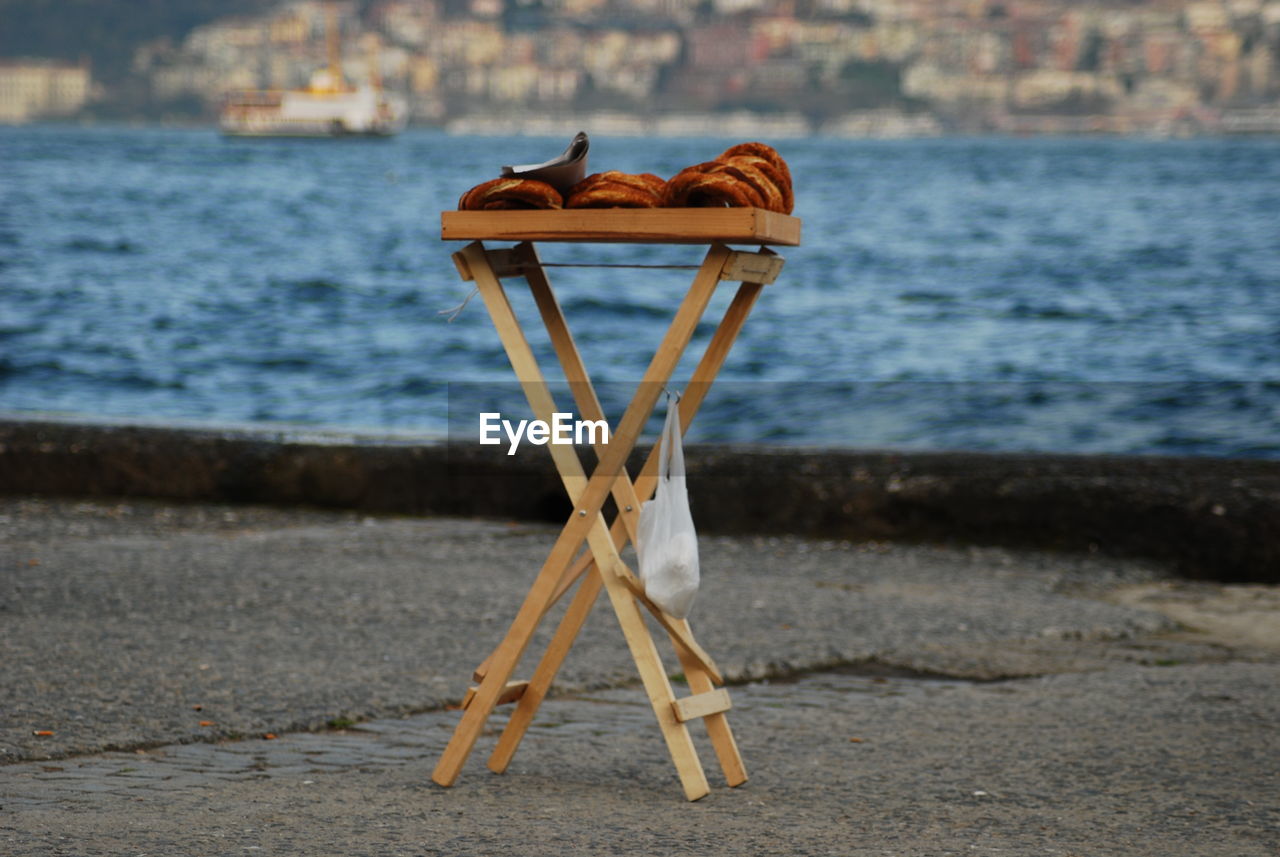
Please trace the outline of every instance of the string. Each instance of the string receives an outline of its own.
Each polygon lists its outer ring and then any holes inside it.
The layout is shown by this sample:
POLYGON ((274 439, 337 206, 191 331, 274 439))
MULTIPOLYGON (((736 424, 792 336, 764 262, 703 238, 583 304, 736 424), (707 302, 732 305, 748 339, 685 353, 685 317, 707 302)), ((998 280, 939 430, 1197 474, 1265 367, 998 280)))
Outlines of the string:
POLYGON ((513 267, 526 268, 548 267, 571 268, 619 268, 652 269, 695 270, 699 269, 701 265, 683 264, 637 264, 615 263, 560 263, 544 262, 540 264, 523 264, 513 267))
POLYGON ((461 313, 466 307, 472 298, 479 292, 479 288, 475 287, 460 304, 455 307, 438 311, 437 315, 448 315, 447 323, 452 323, 461 313))

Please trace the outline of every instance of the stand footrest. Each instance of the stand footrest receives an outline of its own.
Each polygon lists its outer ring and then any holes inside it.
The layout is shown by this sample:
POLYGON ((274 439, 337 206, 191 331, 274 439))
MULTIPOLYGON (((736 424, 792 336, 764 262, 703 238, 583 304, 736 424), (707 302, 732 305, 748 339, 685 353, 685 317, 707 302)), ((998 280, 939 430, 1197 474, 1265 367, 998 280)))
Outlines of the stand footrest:
POLYGON ((676 719, 681 722, 686 722, 694 719, 728 711, 731 707, 731 702, 727 689, 720 688, 707 692, 675 700, 671 703, 676 719))
MULTIPOLYGON (((528 680, 507 682, 497 699, 496 704, 501 705, 518 701, 524 694, 529 684, 528 680)), ((468 708, 479 691, 479 687, 471 686, 468 690, 461 703, 462 710, 468 708)))

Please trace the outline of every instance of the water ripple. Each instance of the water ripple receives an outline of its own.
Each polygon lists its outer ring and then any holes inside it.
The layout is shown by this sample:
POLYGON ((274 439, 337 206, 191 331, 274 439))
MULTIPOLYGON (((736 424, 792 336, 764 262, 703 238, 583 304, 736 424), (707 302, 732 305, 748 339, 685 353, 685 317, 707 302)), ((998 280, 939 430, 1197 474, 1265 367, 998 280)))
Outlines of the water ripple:
MULTIPOLYGON (((786 250, 783 277, 764 292, 694 430, 697 439, 890 447, 1280 456, 1280 244, 1273 239, 1280 210, 1280 153, 1268 141, 1003 140, 841 141, 814 139, 779 143, 794 172, 806 246, 786 250)), ((469 186, 519 155, 559 149, 556 141, 411 133, 379 146, 224 140, 204 130, 38 127, 0 128, 7 173, 0 192, 0 408, 113 417, 296 422, 333 427, 442 432, 465 401, 461 387, 507 381, 508 362, 478 299, 449 323, 439 312, 460 304, 471 287, 458 281, 438 233, 439 216, 469 186)), ((586 363, 621 409, 690 279, 688 271, 551 269, 586 363)), ((592 167, 667 173, 720 152, 725 140, 593 140, 592 167)), ((681 246, 544 245, 544 260, 669 265, 697 263, 701 249, 681 246)), ((509 289, 535 352, 549 368, 555 360, 526 289, 509 289)), ((695 351, 705 345, 733 289, 725 285, 695 332, 695 351)), ((682 362, 676 384, 692 370, 693 356, 682 362)), ((517 389, 503 406, 522 409, 517 389)))

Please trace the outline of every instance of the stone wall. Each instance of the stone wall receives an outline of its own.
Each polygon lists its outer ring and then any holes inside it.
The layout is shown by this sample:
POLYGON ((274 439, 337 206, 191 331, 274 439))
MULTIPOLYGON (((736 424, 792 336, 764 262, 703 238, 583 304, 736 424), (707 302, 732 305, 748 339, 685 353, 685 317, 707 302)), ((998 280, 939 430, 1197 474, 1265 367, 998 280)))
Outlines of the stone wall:
MULTIPOLYGON (((1231 581, 1280 582, 1280 462, 1234 459, 888 452, 768 447, 690 446, 687 451, 691 500, 699 530, 710 533, 787 533, 824 538, 994 544, 1149 557, 1169 563, 1186 576, 1231 581)), ((546 452, 533 446, 512 458, 499 448, 317 432, 95 425, 50 421, 0 421, 0 494, 117 497, 319 506, 408 515, 449 515, 563 521, 571 511, 546 452)), ((639 472, 643 450, 630 461, 629 473, 639 472)))

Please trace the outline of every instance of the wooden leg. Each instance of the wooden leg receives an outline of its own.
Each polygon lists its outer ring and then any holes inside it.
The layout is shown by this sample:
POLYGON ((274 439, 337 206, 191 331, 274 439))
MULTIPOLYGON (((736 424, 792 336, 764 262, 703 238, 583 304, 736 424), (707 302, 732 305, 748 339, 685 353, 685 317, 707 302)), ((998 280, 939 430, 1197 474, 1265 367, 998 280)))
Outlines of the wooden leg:
POLYGON ((709 793, 709 786, 691 737, 685 724, 676 719, 673 707, 676 698, 661 662, 660 656, 635 600, 621 581, 605 572, 604 583, 633 657, 687 799, 693 802, 709 793))
POLYGON ((553 638, 534 672, 529 684, 512 714, 489 760, 488 767, 498 773, 506 771, 522 739, 596 601, 602 584, 600 574, 593 566, 583 579, 579 589, 562 619, 553 638))
POLYGON ((488 718, 498 703, 498 699, 515 669, 545 611, 545 606, 559 576, 559 570, 549 565, 545 565, 535 580, 503 641, 495 651, 490 662, 488 671, 475 696, 463 713, 462 718, 433 771, 432 780, 441 785, 448 786, 454 783, 488 718))
MULTIPOLYGON (((594 568, 594 558, 589 550, 584 550, 569 568, 562 573, 550 598, 547 607, 547 611, 557 603, 560 599, 590 568, 594 568)), ((489 664, 492 658, 492 653, 486 660, 479 665, 473 673, 473 679, 478 682, 483 680, 488 671, 489 664)))
MULTIPOLYGON (((681 401, 682 430, 686 430, 708 389, 719 370, 745 320, 762 290, 762 285, 755 283, 742 283, 693 376, 689 391, 681 401)), ((748 776, 727 718, 722 712, 704 717, 708 734, 729 787, 735 787, 747 782, 748 776)), ((673 636, 672 641, 689 683, 690 691, 695 694, 711 691, 714 686, 710 678, 679 640, 673 636)), ((647 496, 648 484, 641 486, 641 480, 650 475, 646 466, 637 482, 637 492, 647 496)))
MULTIPOLYGON (((703 717, 705 726, 728 786, 735 787, 745 783, 749 777, 726 716, 722 711, 703 717)), ((716 686, 705 670, 676 637, 672 637, 672 642, 684 671, 691 693, 698 694, 711 692, 716 686)))
MULTIPOLYGON (((486 673, 433 772, 433 781, 447 786, 455 781, 546 610, 560 578, 586 534, 585 527, 566 526, 535 580, 505 637, 488 662, 486 673)), ((498 278, 488 261, 483 246, 476 242, 460 253, 471 272, 519 379, 536 413, 549 420, 555 408, 548 389, 498 278)), ((574 452, 566 447, 552 445, 557 467, 571 497, 584 491, 586 479, 574 452)))
MULTIPOLYGON (((561 309, 543 269, 535 247, 530 244, 523 244, 516 248, 516 255, 524 266, 525 276, 573 395, 581 418, 592 421, 604 421, 606 417, 561 309)), ((619 511, 619 516, 630 539, 635 541, 641 502, 626 471, 622 468, 612 487, 612 494, 619 511)), ((603 459, 607 445, 596 444, 597 455, 603 459)))

